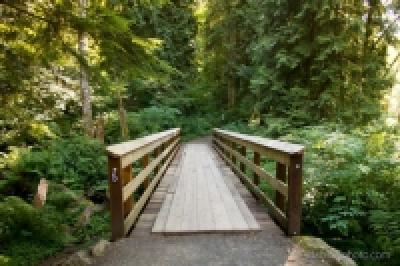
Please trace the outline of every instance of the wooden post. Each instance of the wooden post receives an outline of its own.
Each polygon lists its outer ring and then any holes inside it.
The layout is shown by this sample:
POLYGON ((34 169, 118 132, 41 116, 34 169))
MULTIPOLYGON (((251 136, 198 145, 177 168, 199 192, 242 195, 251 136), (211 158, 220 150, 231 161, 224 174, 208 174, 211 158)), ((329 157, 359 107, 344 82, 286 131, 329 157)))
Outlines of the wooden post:
MULTIPOLYGON (((243 155, 245 158, 246 156, 246 146, 241 146, 240 152, 242 156, 243 155)), ((246 168, 245 164, 241 162, 240 165, 240 170, 244 173, 246 172, 246 168)))
MULTIPOLYGON (((142 164, 143 168, 147 167, 149 163, 149 154, 147 154, 143 156, 142 160, 142 164)), ((150 176, 147 176, 144 181, 143 183, 144 189, 147 189, 150 183, 150 176)))
MULTIPOLYGON (((231 158, 233 163, 236 165, 236 161, 237 163, 235 155, 232 153, 231 158)), ((231 145, 230 145, 232 149, 232 150, 236 150, 236 146, 235 142, 231 142, 231 145)))
MULTIPOLYGON (((158 157, 161 153, 161 146, 157 147, 154 151, 154 155, 155 159, 158 158, 158 157)), ((160 162, 155 168, 155 170, 154 170, 156 174, 158 173, 160 169, 160 165, 162 165, 162 162, 160 162)))
MULTIPOLYGON (((281 181, 285 183, 286 183, 286 179, 287 173, 286 167, 284 164, 277 162, 276 165, 276 178, 281 181)), ((277 207, 285 213, 285 196, 278 191, 276 191, 275 196, 275 203, 277 207)))
POLYGON ((111 238, 113 241, 118 239, 124 237, 124 207, 122 190, 123 184, 123 180, 121 177, 122 170, 121 167, 121 158, 117 158, 109 156, 108 159, 108 171, 110 194, 110 202, 111 222, 111 226, 112 234, 111 238))
MULTIPOLYGON (((122 172, 122 182, 123 186, 124 186, 129 183, 132 179, 133 175, 132 174, 132 166, 130 163, 130 165, 124 168, 122 172)), ((127 198, 127 199, 124 203, 124 217, 128 217, 127 216, 130 212, 132 210, 133 204, 133 199, 132 194, 131 196, 127 198)))
MULTIPOLYGON (((260 166, 261 159, 260 157, 260 153, 256 152, 254 152, 254 156, 253 160, 254 164, 257 164, 255 165, 260 166)), ((260 181, 260 177, 255 173, 253 175, 253 183, 257 186, 259 185, 260 181)))
POLYGON ((287 234, 290 235, 296 235, 300 234, 301 217, 302 207, 302 172, 303 158, 303 154, 295 154, 290 157, 290 161, 288 173, 288 206, 287 215, 288 219, 287 234))

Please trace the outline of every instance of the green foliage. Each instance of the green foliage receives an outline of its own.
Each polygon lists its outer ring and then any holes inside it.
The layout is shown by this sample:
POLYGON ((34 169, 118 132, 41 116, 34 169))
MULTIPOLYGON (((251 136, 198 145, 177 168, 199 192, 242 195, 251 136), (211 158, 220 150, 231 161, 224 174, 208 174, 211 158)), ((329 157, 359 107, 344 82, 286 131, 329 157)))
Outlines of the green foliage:
MULTIPOLYGON (((376 121, 367 126, 351 129, 332 124, 327 124, 287 130, 283 129, 280 133, 282 140, 305 145, 303 201, 303 232, 323 237, 329 242, 346 251, 379 251, 388 252, 392 255, 386 262, 393 263, 399 258, 400 228, 398 221, 399 217, 400 195, 400 155, 396 147, 400 141, 398 128, 388 128, 380 121, 376 121)), ((270 131, 268 127, 250 127, 240 123, 227 126, 228 129, 245 133, 270 137, 279 132, 270 131)), ((267 184, 261 184, 260 188, 270 195, 274 195, 267 184)), ((273 173, 272 167, 266 163, 268 170, 273 173)), ((361 259, 360 263, 367 263, 361 259)))
POLYGON ((45 210, 37 210, 31 205, 16 197, 10 196, 0 202, 0 244, 0 252, 6 256, 10 261, 10 265, 36 265, 39 261, 63 247, 65 239, 65 233, 61 223, 62 217, 54 212, 49 212, 45 210))
POLYGON ((36 265, 43 260, 64 248, 66 244, 82 245, 86 246, 90 244, 95 240, 99 238, 108 238, 110 233, 109 215, 108 211, 103 210, 97 211, 91 216, 88 224, 84 225, 80 223, 82 212, 89 207, 93 207, 93 203, 85 199, 82 192, 70 190, 66 186, 52 182, 50 182, 46 203, 44 207, 40 209, 36 209, 32 205, 17 197, 13 196, 6 197, 0 203, 0 255, 0 265, 3 261, 7 265, 36 265))
POLYGON ((208 84, 212 84, 212 88, 220 105, 228 108, 238 116, 248 118, 253 112, 288 118, 296 123, 311 124, 323 119, 363 125, 381 114, 380 101, 383 94, 392 84, 392 73, 387 61, 387 46, 396 44, 395 32, 396 26, 394 21, 390 21, 383 15, 393 9, 381 1, 361 1, 349 4, 344 1, 270 1, 252 0, 234 2, 208 1, 204 36, 205 40, 205 58, 203 76, 208 84))
MULTIPOLYGON (((180 110, 178 109, 165 106, 150 106, 152 107, 144 108, 137 112, 127 112, 127 120, 130 135, 130 139, 133 139, 169 129, 178 127, 182 129, 182 133, 185 140, 209 134, 218 121, 214 114, 184 116, 180 110)), ((119 119, 116 113, 113 113, 108 116, 105 133, 105 138, 107 143, 115 143, 122 142, 120 124, 119 119)))
POLYGON ((11 192, 15 191, 16 195, 26 196, 33 193, 36 185, 41 177, 61 183, 72 189, 83 190, 89 195, 93 195, 96 191, 100 191, 105 197, 105 184, 107 183, 106 162, 105 150, 103 144, 94 139, 90 139, 86 137, 77 136, 64 139, 56 139, 49 142, 46 146, 39 150, 35 149, 15 149, 14 153, 11 153, 6 161, 5 180, 0 186, 0 190, 11 192), (21 191, 15 190, 24 186, 25 189, 21 191))

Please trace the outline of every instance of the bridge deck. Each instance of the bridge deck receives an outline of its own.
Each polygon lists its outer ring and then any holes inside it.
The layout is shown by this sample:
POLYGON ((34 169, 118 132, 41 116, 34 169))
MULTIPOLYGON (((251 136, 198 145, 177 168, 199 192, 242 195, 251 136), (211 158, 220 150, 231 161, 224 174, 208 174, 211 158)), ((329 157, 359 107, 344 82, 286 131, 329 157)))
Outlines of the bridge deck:
POLYGON ((188 233, 211 232, 229 232, 259 230, 260 227, 241 197, 230 179, 226 177, 224 171, 218 167, 216 155, 212 151, 210 146, 203 143, 191 143, 183 146, 178 162, 179 166, 175 173, 175 179, 168 189, 164 203, 157 217, 152 231, 158 233, 188 233))

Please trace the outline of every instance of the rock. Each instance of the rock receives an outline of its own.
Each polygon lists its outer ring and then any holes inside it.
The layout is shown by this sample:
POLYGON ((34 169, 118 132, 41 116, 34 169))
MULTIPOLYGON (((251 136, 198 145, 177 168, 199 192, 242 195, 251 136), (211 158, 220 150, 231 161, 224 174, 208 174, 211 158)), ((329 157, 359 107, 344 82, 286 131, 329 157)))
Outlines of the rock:
POLYGON ((92 245, 91 251, 91 255, 95 257, 98 257, 103 255, 106 249, 110 244, 110 242, 106 240, 103 239, 99 241, 93 246, 92 245))
POLYGON ((62 263, 60 264, 63 266, 80 266, 91 265, 92 263, 92 259, 90 258, 90 254, 86 251, 82 250, 73 254, 62 263))
POLYGON ((93 203, 89 201, 89 203, 79 217, 78 221, 78 225, 81 226, 85 226, 88 224, 89 224, 91 216, 96 212, 99 212, 103 210, 105 208, 101 205, 97 204, 93 204, 93 203))
POLYGON ((328 245, 326 242, 319 238, 308 236, 298 236, 294 237, 294 241, 305 250, 312 253, 320 258, 322 258, 326 261, 331 265, 339 266, 355 266, 357 265, 353 259, 345 255, 338 250, 328 245))

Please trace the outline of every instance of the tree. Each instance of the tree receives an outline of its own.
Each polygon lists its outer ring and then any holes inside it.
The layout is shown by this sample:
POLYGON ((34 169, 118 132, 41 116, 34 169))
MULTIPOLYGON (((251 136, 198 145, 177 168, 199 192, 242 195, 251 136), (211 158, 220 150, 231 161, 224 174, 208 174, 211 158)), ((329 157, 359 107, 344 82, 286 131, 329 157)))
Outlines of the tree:
MULTIPOLYGON (((86 32, 80 29, 78 38, 79 46, 79 53, 81 57, 80 68, 80 84, 82 103, 82 107, 83 127, 85 134, 89 136, 93 136, 92 106, 91 97, 91 93, 88 78, 87 58, 88 48, 88 37, 86 32)), ((80 10, 81 8, 80 15, 82 18, 86 18, 86 10, 88 7, 88 0, 79 0, 80 10)))

